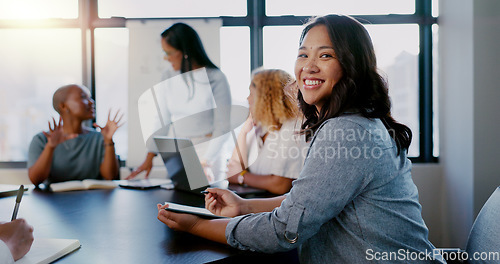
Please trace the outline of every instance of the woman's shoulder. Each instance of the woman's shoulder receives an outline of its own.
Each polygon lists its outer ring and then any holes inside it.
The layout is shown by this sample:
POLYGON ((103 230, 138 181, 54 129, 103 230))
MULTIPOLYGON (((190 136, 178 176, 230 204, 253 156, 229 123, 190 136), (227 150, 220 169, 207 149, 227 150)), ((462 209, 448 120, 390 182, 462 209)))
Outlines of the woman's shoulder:
POLYGON ((368 130, 381 127, 385 128, 381 122, 379 118, 368 118, 358 114, 353 114, 351 115, 344 115, 326 120, 322 125, 323 128, 338 129, 353 128, 364 129, 368 130))
POLYGON ((295 134, 301 130, 301 124, 299 120, 291 119, 289 120, 287 120, 281 124, 281 126, 277 133, 282 134, 295 134))
MULTIPOLYGON (((316 136, 324 138, 324 135, 340 135, 342 136, 349 135, 356 138, 365 139, 364 135, 372 134, 370 135, 376 135, 380 137, 387 134, 387 130, 380 119, 376 118, 367 118, 360 115, 355 114, 353 115, 345 115, 338 117, 332 118, 325 121, 316 132, 316 136)), ((339 138, 337 137, 331 137, 331 136, 327 138, 339 138)))
POLYGON ((226 77, 224 73, 218 68, 211 68, 205 67, 207 74, 210 80, 215 80, 226 79, 226 77))
POLYGON ((210 74, 215 74, 215 75, 219 74, 223 74, 222 71, 218 68, 208 67, 204 67, 207 73, 210 74))
POLYGON ((292 118, 293 119, 289 119, 283 122, 282 127, 290 127, 295 129, 300 130, 301 126, 301 121, 300 119, 296 119, 292 118))
POLYGON ((43 132, 38 132, 40 133, 35 134, 33 137, 32 141, 39 141, 45 143, 47 142, 47 139, 43 132))

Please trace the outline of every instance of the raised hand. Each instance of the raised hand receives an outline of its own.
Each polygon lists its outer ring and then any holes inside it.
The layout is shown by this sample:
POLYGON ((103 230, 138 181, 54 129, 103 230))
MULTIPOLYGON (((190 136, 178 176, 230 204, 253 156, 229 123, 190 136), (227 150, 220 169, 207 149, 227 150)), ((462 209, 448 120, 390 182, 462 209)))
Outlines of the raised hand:
POLYGON ((226 189, 212 188, 206 189, 209 193, 205 195, 205 205, 206 209, 216 215, 230 217, 234 217, 239 215, 244 214, 244 206, 245 200, 238 196, 234 193, 226 189))
POLYGON ((111 117, 111 110, 109 110, 108 115, 108 119, 105 126, 103 127, 100 126, 95 123, 93 124, 95 128, 100 128, 102 134, 104 139, 104 142, 111 142, 113 136, 117 129, 123 125, 125 123, 119 123, 122 119, 124 114, 122 113, 118 119, 118 116, 120 112, 119 109, 114 116, 112 120, 111 117))
POLYGON ((53 148, 54 148, 61 143, 67 140, 72 139, 78 136, 79 135, 75 133, 69 134, 64 133, 62 123, 62 118, 60 117, 58 122, 56 123, 55 119, 53 118, 52 117, 53 124, 51 124, 50 120, 48 123, 49 127, 49 131, 47 132, 43 131, 43 133, 46 137, 48 141, 47 142, 47 146, 53 148))

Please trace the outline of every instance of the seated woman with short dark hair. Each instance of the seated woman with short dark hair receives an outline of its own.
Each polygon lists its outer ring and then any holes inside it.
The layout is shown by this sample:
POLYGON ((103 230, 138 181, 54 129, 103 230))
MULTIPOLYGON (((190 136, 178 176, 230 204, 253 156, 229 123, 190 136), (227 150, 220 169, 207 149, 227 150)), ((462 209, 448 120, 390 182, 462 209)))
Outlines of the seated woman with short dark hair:
POLYGON ((110 180, 117 179, 119 175, 119 167, 112 138, 116 130, 121 126, 120 121, 123 115, 118 118, 118 111, 112 119, 110 111, 108 115, 108 120, 105 126, 101 127, 94 123, 94 127, 99 128, 100 132, 84 126, 83 122, 95 118, 94 102, 90 97, 90 93, 87 87, 80 85, 72 84, 61 87, 53 95, 53 107, 61 115, 58 122, 53 118, 52 122, 49 121, 49 132, 44 131, 34 136, 29 148, 28 159, 29 177, 32 183, 37 185, 43 182, 52 183, 72 180, 95 179, 103 179, 110 180))

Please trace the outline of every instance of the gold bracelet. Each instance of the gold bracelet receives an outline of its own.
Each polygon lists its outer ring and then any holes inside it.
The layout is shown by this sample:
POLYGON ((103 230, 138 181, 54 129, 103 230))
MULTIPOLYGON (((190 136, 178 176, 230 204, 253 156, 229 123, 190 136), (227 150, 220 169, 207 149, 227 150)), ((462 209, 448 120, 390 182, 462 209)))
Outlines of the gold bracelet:
POLYGON ((237 181, 239 185, 244 186, 244 175, 249 171, 246 169, 241 172, 240 173, 238 176, 237 181))
POLYGON ((114 142, 110 142, 112 143, 104 143, 105 148, 106 147, 110 146, 114 146, 114 142))

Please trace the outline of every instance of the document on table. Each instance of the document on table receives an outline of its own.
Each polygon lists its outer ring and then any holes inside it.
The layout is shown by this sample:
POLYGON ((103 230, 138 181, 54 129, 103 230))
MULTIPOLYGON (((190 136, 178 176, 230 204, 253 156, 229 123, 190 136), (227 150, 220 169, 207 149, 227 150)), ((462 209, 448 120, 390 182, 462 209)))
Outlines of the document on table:
POLYGON ((118 187, 117 181, 88 179, 83 180, 76 180, 63 182, 55 183, 50 184, 50 187, 53 192, 59 192, 79 190, 102 189, 112 189, 118 187))
POLYGON ((203 217, 216 218, 228 218, 221 216, 215 215, 208 210, 204 208, 190 206, 173 203, 169 202, 165 202, 165 206, 167 203, 169 206, 168 208, 164 208, 167 210, 180 213, 186 213, 198 215, 203 217))
POLYGON ((39 238, 35 238, 30 250, 24 257, 16 261, 15 264, 43 264, 50 263, 65 256, 81 247, 79 240, 73 239, 61 239, 39 238))

